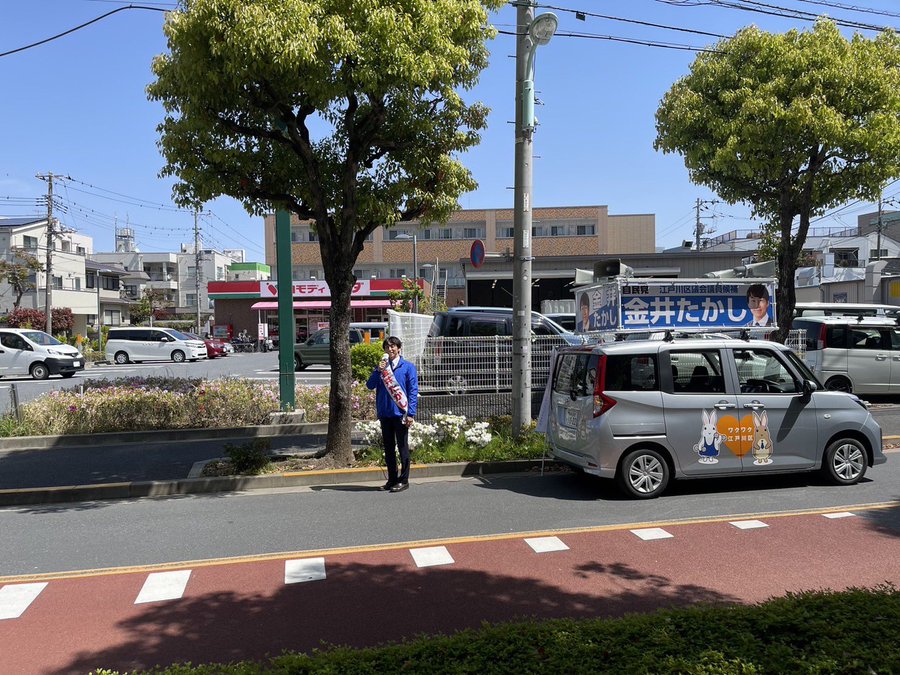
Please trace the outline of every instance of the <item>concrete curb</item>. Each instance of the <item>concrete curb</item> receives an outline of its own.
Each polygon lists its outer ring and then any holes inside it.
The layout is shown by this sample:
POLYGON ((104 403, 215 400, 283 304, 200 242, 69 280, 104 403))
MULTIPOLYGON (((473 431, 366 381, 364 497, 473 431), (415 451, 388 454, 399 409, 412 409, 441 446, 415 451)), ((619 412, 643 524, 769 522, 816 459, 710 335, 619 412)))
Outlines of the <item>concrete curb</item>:
MULTIPOLYGON (((292 487, 319 486, 382 481, 386 479, 385 470, 380 467, 285 473, 263 476, 240 476, 191 478, 168 481, 144 481, 0 490, 0 506, 24 506, 72 502, 198 494, 292 487)), ((423 465, 413 465, 410 472, 411 480, 440 477, 463 477, 530 472, 541 470, 542 460, 514 460, 501 462, 469 462, 423 465)), ((555 461, 543 461, 544 470, 557 470, 559 466, 555 461)))
POLYGON ((227 439, 240 439, 318 434, 327 434, 328 422, 318 423, 284 424, 252 426, 232 428, 192 429, 127 432, 115 432, 91 434, 47 436, 12 437, 0 438, 0 451, 35 450, 63 447, 77 447, 140 444, 227 439))

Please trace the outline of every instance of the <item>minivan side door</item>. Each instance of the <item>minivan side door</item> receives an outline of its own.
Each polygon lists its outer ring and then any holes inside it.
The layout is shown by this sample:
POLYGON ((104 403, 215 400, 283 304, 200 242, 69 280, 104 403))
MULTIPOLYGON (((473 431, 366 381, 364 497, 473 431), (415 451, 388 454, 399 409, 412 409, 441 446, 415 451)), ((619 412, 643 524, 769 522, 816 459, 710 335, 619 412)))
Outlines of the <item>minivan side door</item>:
POLYGON ((736 368, 739 386, 738 405, 743 427, 749 427, 749 433, 745 435, 739 447, 745 473, 811 468, 818 453, 818 435, 816 407, 813 398, 802 393, 802 378, 795 373, 779 350, 763 346, 750 345, 732 350, 731 367, 736 368))
POLYGON ((890 356, 891 338, 887 327, 855 325, 850 327, 850 341, 847 359, 848 373, 853 384, 854 391, 877 394, 890 392, 891 362, 890 356))
POLYGON ((732 388, 731 379, 725 377, 722 354, 719 349, 672 349, 662 349, 660 355, 666 435, 675 461, 686 476, 700 476, 738 473, 742 472, 742 461, 736 449, 740 435, 748 433, 737 411, 737 397, 732 388))

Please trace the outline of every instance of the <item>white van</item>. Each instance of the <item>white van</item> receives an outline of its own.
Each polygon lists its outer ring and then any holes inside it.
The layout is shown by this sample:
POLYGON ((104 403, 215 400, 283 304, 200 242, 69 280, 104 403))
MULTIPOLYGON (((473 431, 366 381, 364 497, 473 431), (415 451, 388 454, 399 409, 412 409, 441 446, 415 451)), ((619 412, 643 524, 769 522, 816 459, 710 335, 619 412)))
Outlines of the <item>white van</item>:
POLYGON ((59 374, 64 378, 70 378, 77 372, 83 370, 85 362, 83 355, 74 347, 64 344, 45 332, 37 330, 5 328, 0 330, 0 376, 27 375, 39 380, 47 379, 51 375, 59 374))
POLYGON ((175 362, 194 361, 208 356, 205 344, 202 340, 192 338, 174 329, 157 327, 128 327, 126 328, 111 328, 108 334, 105 352, 107 360, 120 364, 153 360, 171 360, 175 362))
POLYGON ((900 314, 900 306, 870 303, 864 303, 800 302, 795 304, 794 317, 823 316, 857 316, 886 317, 893 318, 900 314))
POLYGON ((883 317, 843 316, 804 316, 793 319, 792 328, 806 330, 805 362, 824 384, 826 389, 863 394, 889 394, 900 393, 900 329, 894 320, 883 317))

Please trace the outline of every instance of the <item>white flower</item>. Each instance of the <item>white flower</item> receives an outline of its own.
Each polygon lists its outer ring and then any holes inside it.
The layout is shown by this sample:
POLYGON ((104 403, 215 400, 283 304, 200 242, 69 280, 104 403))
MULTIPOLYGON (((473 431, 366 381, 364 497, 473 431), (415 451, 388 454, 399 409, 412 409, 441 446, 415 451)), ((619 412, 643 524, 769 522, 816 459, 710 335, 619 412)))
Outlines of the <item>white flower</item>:
POLYGON ((484 447, 493 439, 489 429, 489 424, 485 422, 477 422, 465 431, 465 439, 467 443, 480 448, 484 447))

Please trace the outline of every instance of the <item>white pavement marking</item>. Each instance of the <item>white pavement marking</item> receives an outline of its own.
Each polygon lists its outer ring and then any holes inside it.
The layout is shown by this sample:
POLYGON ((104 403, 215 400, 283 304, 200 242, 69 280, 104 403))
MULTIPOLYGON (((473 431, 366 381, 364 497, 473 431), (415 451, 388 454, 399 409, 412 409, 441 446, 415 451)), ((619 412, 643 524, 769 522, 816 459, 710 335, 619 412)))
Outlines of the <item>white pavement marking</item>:
POLYGON ((325 562, 325 557, 318 557, 314 558, 286 560, 285 565, 284 583, 289 584, 326 579, 325 562))
POLYGON ((674 535, 661 528, 646 528, 642 529, 629 530, 634 534, 644 541, 647 541, 661 539, 672 538, 674 535))
POLYGON ((835 513, 827 513, 823 514, 825 518, 834 519, 853 517, 857 514, 850 512, 837 512, 835 513))
POLYGON ((530 538, 526 538, 525 541, 536 553, 540 553, 569 550, 569 547, 565 544, 556 536, 547 536, 549 537, 530 538))
POLYGON ((746 520, 744 521, 731 521, 729 524, 739 529, 743 530, 747 529, 764 528, 769 525, 759 520, 746 520))
POLYGON ((409 550, 417 566, 422 567, 451 564, 455 562, 446 547, 442 546, 430 547, 414 549, 409 550))
POLYGON ((24 612, 43 590, 47 586, 47 582, 11 585, 6 585, 0 588, 0 620, 17 618, 21 616, 24 612))
POLYGON ((134 604, 147 603, 181 598, 191 574, 191 570, 176 571, 153 573, 149 574, 134 604))

